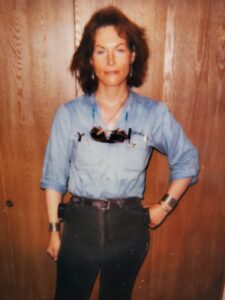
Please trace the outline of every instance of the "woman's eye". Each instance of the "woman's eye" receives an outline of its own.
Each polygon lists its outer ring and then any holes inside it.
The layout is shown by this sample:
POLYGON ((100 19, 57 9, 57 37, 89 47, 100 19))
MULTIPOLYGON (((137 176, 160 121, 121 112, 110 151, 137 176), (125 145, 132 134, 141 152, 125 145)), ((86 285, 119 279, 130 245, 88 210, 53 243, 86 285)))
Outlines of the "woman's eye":
POLYGON ((98 50, 97 49, 96 54, 104 54, 104 50, 98 50))
POLYGON ((118 48, 117 51, 120 53, 124 53, 125 51, 126 50, 122 48, 118 48))

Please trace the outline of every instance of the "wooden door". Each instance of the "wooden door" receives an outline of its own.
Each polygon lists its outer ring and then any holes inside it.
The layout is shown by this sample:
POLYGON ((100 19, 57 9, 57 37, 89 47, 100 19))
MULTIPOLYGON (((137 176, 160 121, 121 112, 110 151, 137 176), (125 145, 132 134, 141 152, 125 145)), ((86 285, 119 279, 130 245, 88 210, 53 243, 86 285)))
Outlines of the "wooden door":
POLYGON ((0 66, 0 91, 1 106, 0 111, 1 153, 1 196, 0 209, 1 219, 0 223, 1 231, 1 281, 0 298, 14 300, 21 299, 51 299, 54 291, 54 274, 55 266, 45 253, 47 237, 47 222, 43 192, 39 188, 42 164, 47 139, 54 112, 59 104, 74 97, 75 86, 74 81, 68 70, 74 47, 74 24, 73 1, 40 1, 0 1, 0 26, 1 42, 0 53, 1 57, 0 66), (8 199, 12 201, 13 207, 7 207, 5 203, 8 199))
MULTIPOLYGON (((147 80, 139 92, 150 97, 166 102, 175 116, 199 150, 201 165, 199 183, 191 188, 184 196, 179 206, 160 228, 151 231, 151 246, 149 254, 139 274, 134 289, 133 300, 220 300, 223 284, 224 260, 224 212, 225 144, 224 137, 225 123, 224 63, 225 43, 225 0, 139 0, 110 1, 66 0, 13 0, 6 1, 0 0, 0 181, 0 232, 1 236, 0 257, 0 298, 16 300, 51 299, 54 292, 55 265, 44 253, 47 240, 47 220, 43 193, 39 188, 43 157, 53 115, 58 106, 81 92, 77 84, 69 73, 68 68, 74 48, 79 43, 84 25, 94 10, 108 4, 116 5, 135 21, 145 27, 151 51, 147 80)), ((147 175, 145 203, 156 203, 165 192, 167 187, 168 169, 166 159, 158 153, 154 153, 147 175)), ((97 300, 98 281, 92 294, 91 300, 97 300)))

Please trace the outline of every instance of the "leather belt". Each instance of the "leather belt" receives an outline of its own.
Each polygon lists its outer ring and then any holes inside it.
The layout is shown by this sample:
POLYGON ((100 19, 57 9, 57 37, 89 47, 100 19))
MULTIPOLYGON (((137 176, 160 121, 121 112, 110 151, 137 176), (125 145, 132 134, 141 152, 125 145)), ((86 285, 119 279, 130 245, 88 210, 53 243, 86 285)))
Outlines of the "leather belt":
POLYGON ((121 198, 100 199, 95 199, 83 197, 76 196, 72 196, 71 198, 71 202, 78 204, 81 206, 92 206, 102 210, 107 210, 113 207, 117 207, 121 208, 125 206, 139 204, 141 199, 137 197, 121 198))

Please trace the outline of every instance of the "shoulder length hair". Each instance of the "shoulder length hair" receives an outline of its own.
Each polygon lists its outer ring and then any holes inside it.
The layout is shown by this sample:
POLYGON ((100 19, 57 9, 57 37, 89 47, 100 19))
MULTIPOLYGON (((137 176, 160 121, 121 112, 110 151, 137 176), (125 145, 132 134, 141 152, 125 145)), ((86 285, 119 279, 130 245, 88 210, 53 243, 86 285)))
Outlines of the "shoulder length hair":
POLYGON ((149 55, 149 51, 145 35, 145 30, 133 22, 127 17, 117 8, 113 6, 109 6, 95 12, 85 26, 81 41, 73 56, 70 68, 71 72, 75 74, 84 93, 90 94, 96 91, 98 84, 98 80, 93 74, 93 68, 90 62, 94 48, 95 33, 98 28, 109 26, 114 26, 120 36, 125 36, 128 47, 131 52, 135 52, 135 59, 132 65, 132 73, 127 79, 127 83, 129 87, 138 87, 142 85, 147 71, 147 62, 149 55))

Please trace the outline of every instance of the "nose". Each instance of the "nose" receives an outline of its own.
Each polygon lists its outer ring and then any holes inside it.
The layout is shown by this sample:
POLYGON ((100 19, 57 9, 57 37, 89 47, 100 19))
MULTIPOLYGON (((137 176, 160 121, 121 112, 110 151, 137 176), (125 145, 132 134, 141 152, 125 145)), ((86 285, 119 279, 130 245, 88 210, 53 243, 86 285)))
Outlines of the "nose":
POLYGON ((112 65, 115 63, 115 59, 113 51, 109 51, 107 54, 107 64, 111 66, 112 65))

